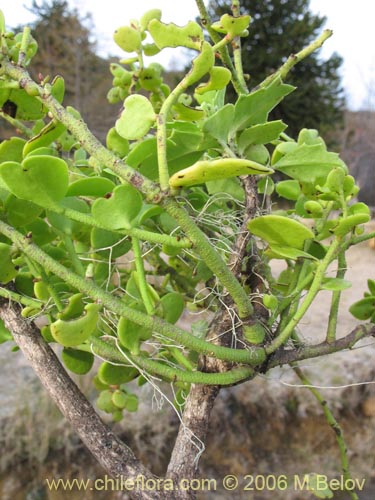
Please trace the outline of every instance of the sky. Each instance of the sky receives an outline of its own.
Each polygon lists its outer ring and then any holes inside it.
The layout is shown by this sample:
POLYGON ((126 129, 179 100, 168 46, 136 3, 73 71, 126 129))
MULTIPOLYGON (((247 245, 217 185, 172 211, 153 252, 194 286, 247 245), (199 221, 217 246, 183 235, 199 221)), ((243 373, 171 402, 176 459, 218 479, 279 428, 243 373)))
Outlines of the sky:
MULTIPOLYGON (((375 33, 374 24, 375 0, 310 0, 310 11, 328 17, 325 27, 334 30, 334 35, 326 43, 321 52, 323 57, 329 57, 333 52, 337 52, 345 59, 341 72, 343 84, 347 98, 348 107, 353 110, 363 109, 367 107, 375 108, 375 33)), ((90 0, 69 0, 70 6, 78 8, 82 15, 91 12, 95 27, 99 50, 102 55, 124 55, 112 40, 112 34, 119 26, 127 24, 131 18, 139 18, 146 10, 157 7, 163 10, 163 22, 174 22, 180 25, 186 24, 187 20, 194 19, 197 14, 195 0, 90 0)), ((33 0, 0 0, 0 7, 4 13, 8 27, 26 23, 32 20, 32 16, 25 6, 30 6, 33 0)), ((176 66, 181 62, 183 55, 171 49, 165 49, 161 60, 162 64, 172 64, 176 66)), ((291 51, 297 49, 291 45, 291 51)))

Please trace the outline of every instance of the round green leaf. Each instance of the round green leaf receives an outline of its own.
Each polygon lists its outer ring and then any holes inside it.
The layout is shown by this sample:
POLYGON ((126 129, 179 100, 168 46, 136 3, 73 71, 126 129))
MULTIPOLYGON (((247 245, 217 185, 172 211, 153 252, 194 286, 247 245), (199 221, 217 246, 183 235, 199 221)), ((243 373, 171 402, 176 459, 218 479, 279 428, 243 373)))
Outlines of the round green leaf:
POLYGON ((118 323, 117 332, 118 337, 122 345, 131 352, 135 354, 139 354, 140 346, 141 342, 149 339, 152 335, 152 331, 148 330, 141 326, 134 323, 127 318, 121 317, 118 323))
POLYGON ((112 397, 112 401, 115 406, 120 409, 124 409, 126 406, 128 398, 128 395, 123 391, 119 389, 118 389, 113 392, 112 397))
POLYGON ((63 362, 67 369, 74 373, 81 375, 88 373, 91 369, 93 365, 94 361, 94 357, 92 353, 73 349, 69 348, 64 348, 61 355, 63 362))
POLYGON ((12 261, 12 250, 11 246, 4 243, 0 243, 0 283, 7 283, 13 279, 17 275, 17 271, 12 261))
POLYGON ((138 376, 140 374, 136 368, 132 367, 113 365, 107 362, 103 362, 100 366, 98 370, 98 377, 101 382, 110 385, 120 385, 129 382, 138 376))
POLYGON ((138 409, 138 397, 134 394, 128 394, 127 396, 127 400, 125 408, 128 412, 136 412, 138 409))
POLYGON ((172 292, 165 295, 161 298, 161 302, 163 310, 163 316, 166 321, 171 323, 175 323, 180 317, 183 312, 184 308, 184 302, 183 298, 181 294, 174 292, 172 292))
POLYGON ((345 218, 340 221, 337 227, 333 231, 336 236, 343 236, 353 230, 357 225, 367 223, 370 219, 370 215, 367 213, 356 213, 345 218))
POLYGON ((370 318, 373 314, 375 310, 375 296, 371 296, 360 300, 352 305, 349 309, 350 313, 355 317, 360 320, 366 320, 370 318))
POLYGON ((299 182, 296 180, 286 180, 280 182, 276 184, 276 191, 278 195, 284 198, 289 200, 296 201, 301 193, 301 188, 299 182))
POLYGON ((137 30, 129 26, 122 26, 115 31, 113 38, 116 44, 123 50, 130 53, 139 50, 141 45, 141 33, 137 30))
POLYGON ((57 314, 57 318, 65 321, 73 319, 81 315, 84 311, 85 306, 83 300, 83 294, 78 292, 77 294, 71 295, 68 300, 68 304, 66 305, 65 309, 57 314))
POLYGON ((23 226, 32 222, 40 215, 43 210, 41 207, 29 201, 20 199, 14 196, 15 195, 10 195, 7 199, 4 205, 5 211, 7 218, 8 222, 13 226, 18 227, 23 226))
POLYGON ((25 157, 33 151, 42 147, 48 146, 56 140, 66 129, 66 127, 55 119, 53 119, 35 136, 30 139, 26 143, 23 149, 23 153, 24 157, 25 157))
POLYGON ((349 281, 339 278, 325 278, 322 283, 321 288, 325 290, 337 291, 341 291, 349 288, 353 285, 349 281))
POLYGON ((248 28, 251 18, 249 15, 245 15, 234 17, 228 14, 224 14, 220 19, 220 21, 213 24, 212 27, 215 31, 222 33, 227 33, 234 37, 242 34, 242 32, 248 28))
POLYGON ((66 162, 60 158, 49 156, 30 156, 25 159, 22 164, 14 162, 6 162, 0 165, 0 175, 2 179, 12 193, 19 198, 30 201, 44 207, 48 207, 55 206, 66 194, 68 187, 68 168, 66 162))
POLYGON ((219 90, 225 88, 229 82, 231 78, 231 73, 229 69, 222 67, 216 66, 211 69, 210 74, 210 78, 208 82, 200 85, 195 89, 195 93, 202 94, 209 91, 215 90, 219 90))
POLYGON ((106 259, 110 257, 114 259, 126 254, 131 248, 131 242, 128 238, 124 240, 124 235, 120 235, 116 233, 99 228, 94 227, 91 232, 91 245, 93 250, 98 253, 106 259))
POLYGON ((106 144, 109 149, 117 154, 122 158, 128 154, 129 149, 129 145, 128 141, 119 135, 113 126, 108 132, 106 139, 106 144))
MULTIPOLYGON (((111 390, 106 389, 101 392, 96 402, 98 408, 103 411, 107 413, 112 413, 116 410, 116 406, 113 404, 112 399, 112 394, 113 394, 111 390)), ((100 383, 100 378, 99 381, 100 383)))
POLYGON ((155 120, 155 113, 152 105, 146 97, 141 95, 131 95, 125 99, 124 105, 124 109, 121 114, 119 119, 116 122, 115 127, 118 134, 122 137, 129 140, 137 140, 143 137, 149 131, 155 120))
POLYGON ((65 347, 74 347, 86 341, 92 334, 95 331, 99 315, 100 306, 91 302, 85 306, 86 314, 78 318, 69 321, 59 320, 51 324, 51 331, 52 335, 56 341, 65 347))
POLYGON ((162 11, 159 9, 152 9, 144 13, 140 19, 140 24, 141 28, 143 31, 147 29, 148 28, 148 24, 154 19, 160 20, 162 15, 162 11))
POLYGON ((0 163, 7 161, 21 162, 23 157, 23 148, 26 142, 25 140, 17 137, 10 138, 12 139, 2 141, 0 145, 0 163))
POLYGON ((92 207, 92 214, 96 221, 108 229, 112 230, 116 230, 125 228, 128 229, 132 227, 132 223, 140 211, 142 206, 142 198, 139 192, 133 187, 129 185, 122 185, 115 188, 111 197, 107 199, 101 198, 96 200, 92 207))
POLYGON ((299 222, 290 218, 277 215, 265 215, 254 219, 247 225, 250 232, 268 242, 271 247, 274 245, 282 247, 290 247, 302 250, 304 243, 306 239, 312 239, 314 236, 313 232, 308 228, 299 222))
POLYGON ((111 180, 104 177, 89 177, 81 179, 74 182, 69 186, 66 196, 89 196, 100 197, 104 196, 115 188, 115 184, 111 180))

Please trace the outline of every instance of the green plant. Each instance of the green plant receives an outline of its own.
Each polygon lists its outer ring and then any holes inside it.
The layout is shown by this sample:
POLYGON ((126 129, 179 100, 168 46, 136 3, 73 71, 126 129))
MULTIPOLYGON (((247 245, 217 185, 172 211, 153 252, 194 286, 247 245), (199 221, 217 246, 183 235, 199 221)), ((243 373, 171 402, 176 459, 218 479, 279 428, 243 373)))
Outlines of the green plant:
MULTIPOLYGON (((213 42, 205 41, 203 29, 193 21, 182 27, 163 23, 158 8, 116 31, 113 39, 129 55, 109 68, 114 78, 107 98, 113 103, 123 101, 123 110, 108 133, 106 148, 90 132, 77 109, 63 106, 64 86, 62 76, 35 82, 26 70, 38 48, 27 27, 20 35, 8 32, 1 18, 0 103, 4 110, 12 106, 13 117, 3 113, 24 135, 3 142, 0 147, 0 222, 1 296, 5 298, 1 310, 2 323, 0 332, 4 341, 14 338, 65 415, 100 462, 112 475, 152 476, 97 418, 88 402, 76 390, 47 345, 53 341, 65 346, 61 358, 69 370, 81 375, 91 369, 95 355, 103 360, 93 381, 100 394, 96 405, 119 421, 125 411, 136 411, 138 403, 128 384, 137 378, 140 384, 162 380, 175 384, 176 405, 182 407, 181 393, 188 393, 181 431, 177 439, 167 477, 174 480, 193 477, 196 472, 196 442, 204 441, 211 408, 220 387, 245 382, 280 365, 291 364, 302 378, 297 362, 352 347, 361 338, 375 334, 372 323, 361 325, 344 338, 335 339, 340 293, 351 284, 344 279, 346 249, 374 235, 363 235, 362 225, 371 218, 367 205, 352 202, 359 188, 338 155, 329 151, 316 130, 302 129, 296 141, 285 134, 286 123, 268 120, 269 114, 295 87, 284 83, 290 69, 321 45, 332 33, 327 30, 314 42, 291 57, 252 92, 247 89, 241 65, 241 38, 248 35, 249 15, 239 15, 239 2, 232 1, 233 16, 227 14, 212 25, 202 1, 196 2, 213 42), (332 302, 325 342, 308 346, 302 342, 298 326, 320 290, 332 290, 332 302), (163 70, 157 62, 146 66, 143 55, 156 54, 165 47, 187 47, 197 52, 190 69, 173 90, 163 83, 163 70), (209 325, 193 324, 190 332, 176 325, 185 308, 206 308, 213 316, 209 325), (258 199, 275 191, 290 202, 290 210, 263 209, 258 199), (284 259, 287 269, 273 278, 268 263, 273 259, 284 259), (224 104, 225 90, 231 80, 239 96, 235 104, 224 104), (22 305, 21 318, 7 305, 9 300, 22 305), (116 451, 109 457, 105 444, 110 434, 116 451), (273 183, 272 174, 278 170, 290 179, 273 183), (331 278, 326 269, 336 261, 337 275, 331 278), (43 318, 43 327, 30 326, 30 319, 43 318), (215 66, 219 56, 226 67, 215 66), (80 408, 78 418, 71 406, 80 408)), ((344 452, 342 458, 344 477, 350 477, 344 452)), ((137 491, 135 498, 149 498, 145 492, 137 491)), ((343 438, 339 435, 340 450, 345 450, 343 438)))

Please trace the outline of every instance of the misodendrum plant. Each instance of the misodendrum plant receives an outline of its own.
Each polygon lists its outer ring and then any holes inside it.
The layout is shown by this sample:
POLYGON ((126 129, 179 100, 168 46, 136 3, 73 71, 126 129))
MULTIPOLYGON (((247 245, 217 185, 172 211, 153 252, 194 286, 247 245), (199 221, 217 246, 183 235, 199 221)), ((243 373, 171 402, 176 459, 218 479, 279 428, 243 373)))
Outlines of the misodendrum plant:
MULTIPOLYGON (((350 309, 359 320, 371 320, 343 343, 335 338, 341 292, 351 285, 345 278, 345 253, 350 247, 374 235, 363 235, 363 226, 370 218, 369 207, 354 200, 359 188, 339 155, 328 150, 318 131, 303 129, 295 139, 287 135, 287 123, 269 120, 269 113, 296 88, 287 83, 289 70, 332 35, 327 29, 317 40, 289 58, 282 67, 249 93, 241 64, 241 38, 249 35, 250 14, 240 15, 239 2, 232 2, 232 14, 211 23, 202 1, 196 1, 203 24, 210 37, 209 42, 201 25, 191 21, 184 26, 163 23, 161 10, 155 9, 115 31, 114 39, 125 55, 119 62, 109 64, 114 83, 107 96, 111 103, 122 103, 121 115, 115 117, 104 146, 91 134, 77 109, 63 106, 65 87, 62 74, 34 82, 27 71, 38 48, 27 27, 20 33, 9 32, 1 15, 0 92, 1 117, 14 125, 19 134, 0 144, 0 295, 21 304, 23 318, 44 318, 40 332, 46 342, 63 345, 61 360, 69 371, 82 375, 92 369, 95 355, 102 361, 92 381, 99 392, 97 406, 118 421, 126 411, 137 411, 138 402, 128 383, 137 379, 141 385, 157 378, 175 384, 177 400, 181 391, 187 394, 191 384, 225 386, 242 383, 281 364, 292 364, 299 377, 304 377, 296 362, 346 348, 374 330, 375 306, 373 281, 369 279, 369 292, 350 309), (324 343, 305 346, 298 327, 320 290, 331 290, 332 299, 324 343), (189 70, 174 89, 164 83, 162 66, 154 61, 147 65, 144 56, 154 56, 167 47, 185 47, 196 51, 189 70), (213 318, 224 305, 233 317, 231 339, 217 342, 220 325, 192 324, 189 332, 178 323, 185 309, 208 310, 213 318), (274 192, 289 202, 289 210, 275 210, 258 202, 274 192), (271 274, 269 264, 273 258, 285 261, 285 269, 278 277, 271 274), (225 104, 225 90, 231 81, 239 97, 234 104, 225 104), (218 360, 219 369, 206 372, 202 359, 218 360), (273 181, 274 172, 282 172, 287 180, 273 181), (260 273, 262 282, 254 285, 251 278, 260 273), (336 262, 336 277, 326 270, 336 262)), ((11 334, 2 323, 0 341, 11 341, 11 334)))

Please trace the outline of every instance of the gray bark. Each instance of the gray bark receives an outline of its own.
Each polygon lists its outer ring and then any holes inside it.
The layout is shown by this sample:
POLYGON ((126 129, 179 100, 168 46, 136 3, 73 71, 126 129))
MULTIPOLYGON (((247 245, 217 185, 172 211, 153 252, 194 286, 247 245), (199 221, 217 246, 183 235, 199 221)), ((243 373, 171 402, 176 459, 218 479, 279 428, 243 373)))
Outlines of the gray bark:
MULTIPOLYGON (((92 406, 66 372, 54 352, 41 336, 39 330, 31 323, 21 317, 19 306, 6 301, 0 300, 0 316, 8 329, 12 332, 14 339, 47 391, 62 413, 86 446, 107 473, 112 477, 136 480, 138 476, 144 476, 145 480, 150 479, 157 479, 135 456, 130 448, 124 444, 100 418, 92 406)), ((134 499, 151 500, 164 498, 163 494, 153 489, 153 491, 129 491, 129 497, 134 499)))

